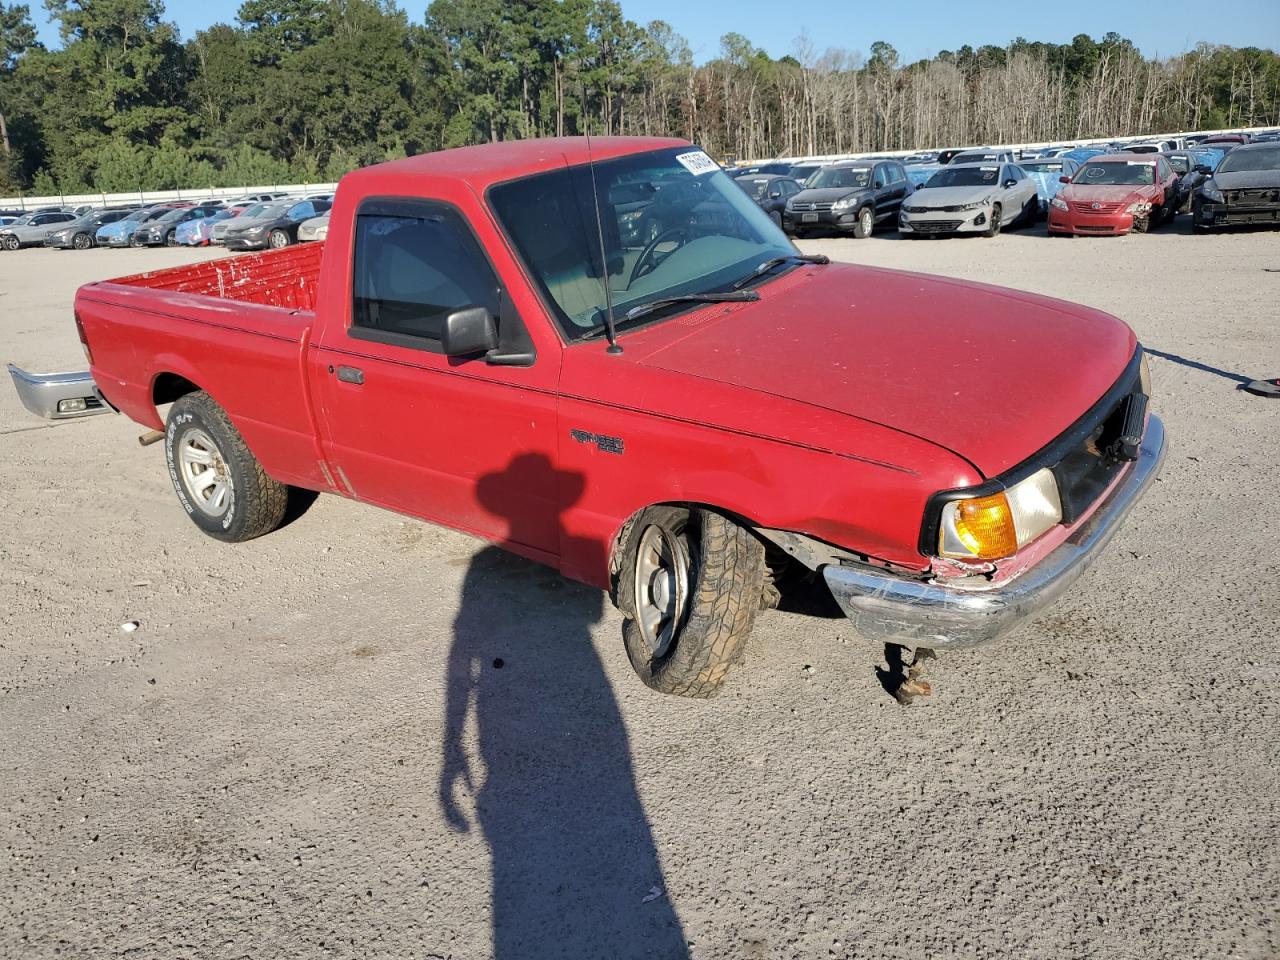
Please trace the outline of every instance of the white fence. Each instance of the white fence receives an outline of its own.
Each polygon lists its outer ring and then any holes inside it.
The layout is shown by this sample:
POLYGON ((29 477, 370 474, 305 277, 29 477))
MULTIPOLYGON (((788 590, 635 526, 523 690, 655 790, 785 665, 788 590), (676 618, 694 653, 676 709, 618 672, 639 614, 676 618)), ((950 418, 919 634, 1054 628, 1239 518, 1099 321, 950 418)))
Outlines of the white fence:
POLYGON ((312 184, 270 185, 218 188, 189 189, 165 191, 140 191, 128 193, 110 193, 72 194, 48 196, 30 196, 0 197, 0 209, 19 209, 28 210, 45 206, 76 206, 87 204, 105 206, 128 203, 156 203, 178 200, 190 200, 199 201, 219 199, 229 200, 252 194, 271 193, 307 194, 332 192, 336 187, 337 183, 318 183, 312 184))

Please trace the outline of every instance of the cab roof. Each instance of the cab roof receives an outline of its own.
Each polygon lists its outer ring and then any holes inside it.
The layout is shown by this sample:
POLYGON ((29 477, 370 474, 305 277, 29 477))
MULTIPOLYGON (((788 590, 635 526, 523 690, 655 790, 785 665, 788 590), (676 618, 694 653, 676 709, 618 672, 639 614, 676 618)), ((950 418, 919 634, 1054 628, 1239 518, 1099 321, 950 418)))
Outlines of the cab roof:
POLYGON ((422 178, 446 178, 463 180, 479 192, 494 184, 562 167, 680 146, 696 149, 687 141, 674 138, 639 137, 566 137, 507 141, 449 149, 396 160, 360 169, 347 175, 346 179, 369 187, 402 181, 410 182, 422 178))

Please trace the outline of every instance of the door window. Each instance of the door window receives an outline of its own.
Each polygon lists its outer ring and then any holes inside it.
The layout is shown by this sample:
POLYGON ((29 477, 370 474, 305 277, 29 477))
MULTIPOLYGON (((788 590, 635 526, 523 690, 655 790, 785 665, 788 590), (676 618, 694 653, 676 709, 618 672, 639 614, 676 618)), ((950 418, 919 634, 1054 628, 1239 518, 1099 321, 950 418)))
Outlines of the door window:
POLYGON ((498 285, 492 269, 467 225, 455 211, 437 203, 406 201, 366 202, 357 214, 355 229, 351 336, 439 352, 444 317, 464 307, 483 306, 498 316, 498 285))
POLYGON ((875 169, 873 185, 877 189, 885 186, 886 180, 885 168, 882 166, 875 169))

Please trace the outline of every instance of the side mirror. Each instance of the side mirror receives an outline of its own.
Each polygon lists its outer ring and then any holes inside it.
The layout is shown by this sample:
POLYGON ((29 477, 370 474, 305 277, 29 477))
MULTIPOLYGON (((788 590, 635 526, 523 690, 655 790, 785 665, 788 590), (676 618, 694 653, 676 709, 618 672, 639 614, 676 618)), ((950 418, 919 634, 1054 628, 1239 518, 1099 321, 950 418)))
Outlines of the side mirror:
POLYGON ((1006 189, 1015 186, 1017 182, 1016 180, 1011 178, 1004 181, 1003 185, 1006 189))
POLYGON ((769 198, 772 199, 781 199, 781 191, 777 190, 770 191, 769 198))
POLYGON ((1061 176, 1057 179, 1060 183, 1067 184, 1071 182, 1071 178, 1068 176, 1061 176))
POLYGON ((1206 177, 1212 175, 1212 170, 1207 165, 1199 164, 1192 168, 1194 172, 1198 173, 1206 177))
POLYGON ((486 353, 498 347, 498 340, 495 319, 485 307, 471 306, 456 310, 445 317, 441 337, 443 352, 446 356, 461 357, 486 353))

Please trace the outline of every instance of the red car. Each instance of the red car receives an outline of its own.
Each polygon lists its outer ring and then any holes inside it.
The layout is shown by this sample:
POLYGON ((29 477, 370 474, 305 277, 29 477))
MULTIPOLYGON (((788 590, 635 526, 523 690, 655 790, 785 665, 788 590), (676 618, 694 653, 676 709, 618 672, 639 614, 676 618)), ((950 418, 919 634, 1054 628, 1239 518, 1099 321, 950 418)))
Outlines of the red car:
POLYGON ((1157 472, 1165 443, 1160 419, 1146 413, 1150 389, 1143 353, 1129 327, 1109 314, 1028 293, 806 257, 709 157, 691 144, 666 138, 510 141, 419 156, 348 173, 338 188, 327 242, 84 285, 74 306, 91 373, 14 377, 27 408, 57 418, 108 405, 163 435, 165 458, 178 501, 201 531, 223 541, 247 541, 281 524, 289 487, 327 492, 396 510, 486 539, 609 592, 623 614, 625 648, 638 675, 658 691, 708 697, 739 659, 759 608, 775 602, 789 570, 828 588, 867 639, 919 649, 966 646, 994 639, 1061 594, 1099 554, 1157 472), (624 230, 655 185, 679 181, 685 209, 653 237, 624 230))
POLYGON ((1091 158, 1071 177, 1059 178, 1066 185, 1049 203, 1047 228, 1050 234, 1083 235, 1123 235, 1131 230, 1142 232, 1176 216, 1179 199, 1178 176, 1163 155, 1120 153, 1091 158))

